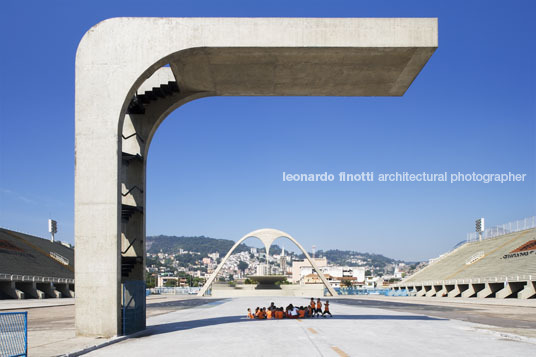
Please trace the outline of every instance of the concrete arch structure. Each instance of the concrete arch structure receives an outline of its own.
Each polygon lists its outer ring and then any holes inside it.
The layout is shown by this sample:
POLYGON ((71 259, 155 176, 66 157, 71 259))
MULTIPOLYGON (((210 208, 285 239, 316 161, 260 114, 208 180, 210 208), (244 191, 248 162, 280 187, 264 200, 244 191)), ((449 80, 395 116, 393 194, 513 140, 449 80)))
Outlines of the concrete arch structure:
POLYGON ((220 271, 234 250, 244 241, 249 238, 257 238, 264 244, 267 254, 269 254, 269 250, 274 241, 279 238, 287 238, 297 246, 305 256, 322 281, 324 285, 332 296, 338 295, 316 264, 311 258, 307 252, 296 239, 284 232, 276 229, 265 228, 254 231, 247 234, 237 241, 225 256, 198 294, 198 296, 204 296, 208 289, 212 284, 220 271))
MULTIPOLYGON (((143 282, 145 271, 145 214, 146 162, 151 140, 159 125, 169 113, 189 101, 208 96, 291 96, 399 96, 403 95, 437 47, 437 19, 429 18, 378 19, 262 18, 115 18, 101 22, 89 30, 80 42, 76 55, 75 136, 75 233, 76 329, 78 334, 109 337, 122 334, 122 287, 135 286, 130 282, 143 282)), ((144 328, 145 318, 144 301, 132 300, 142 311, 135 319, 144 321, 136 329, 144 328)), ((141 296, 143 284, 138 284, 134 295, 141 296)))

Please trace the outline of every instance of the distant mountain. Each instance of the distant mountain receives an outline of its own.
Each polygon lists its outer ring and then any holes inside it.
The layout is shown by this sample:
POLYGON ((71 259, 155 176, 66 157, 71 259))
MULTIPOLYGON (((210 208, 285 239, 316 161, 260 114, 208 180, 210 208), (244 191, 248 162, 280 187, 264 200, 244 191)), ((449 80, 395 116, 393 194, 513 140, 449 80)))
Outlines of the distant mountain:
MULTIPOLYGON (((226 254, 235 243, 235 241, 224 239, 218 239, 202 236, 195 237, 175 236, 170 236, 161 235, 157 236, 147 236, 147 252, 155 254, 161 252, 171 254, 176 254, 181 249, 193 252, 199 252, 202 256, 206 256, 211 253, 218 252, 222 256, 226 254)), ((235 249, 236 253, 245 251, 249 252, 251 247, 243 243, 235 249)), ((275 245, 270 248, 270 254, 279 254, 281 250, 280 246, 275 245)), ((264 248, 258 250, 264 253, 264 248)))
MULTIPOLYGON (((185 251, 198 252, 204 257, 211 253, 217 252, 223 257, 231 248, 235 243, 235 241, 224 239, 218 239, 202 236, 194 237, 158 235, 160 236, 147 236, 147 252, 155 254, 161 252, 171 254, 177 254, 181 248, 185 251)), ((399 263, 403 261, 386 257, 380 254, 367 253, 363 253, 347 250, 336 250, 319 251, 315 253, 317 257, 325 256, 330 264, 352 266, 357 266, 370 265, 378 269, 382 269, 389 265, 399 263)), ((251 247, 243 243, 236 248, 235 252, 249 252, 251 247)), ((281 248, 277 245, 273 245, 270 249, 270 255, 281 253, 281 248)), ((304 254, 296 255, 297 258, 305 259, 304 254)), ((265 252, 264 248, 259 248, 258 252, 265 252)), ((410 265, 411 262, 404 262, 410 265)))
MULTIPOLYGON (((406 262, 386 257, 380 254, 368 253, 364 253, 347 250, 336 250, 329 250, 325 251, 319 250, 316 254, 316 256, 326 257, 331 264, 340 265, 355 266, 364 265, 357 262, 360 261, 367 262, 377 268, 383 268, 390 264, 403 263, 409 264, 412 262, 406 262)), ((304 258, 303 253, 299 258, 304 258)))

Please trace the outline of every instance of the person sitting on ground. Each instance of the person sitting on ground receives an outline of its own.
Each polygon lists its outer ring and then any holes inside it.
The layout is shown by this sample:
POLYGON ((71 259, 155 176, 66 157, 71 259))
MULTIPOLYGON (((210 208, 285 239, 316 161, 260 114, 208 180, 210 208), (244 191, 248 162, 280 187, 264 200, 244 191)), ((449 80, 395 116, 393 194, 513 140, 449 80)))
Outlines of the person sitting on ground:
POLYGON ((260 309, 258 317, 258 319, 266 319, 266 315, 265 308, 261 308, 263 309, 260 309))
POLYGON ((331 318, 332 317, 333 317, 329 310, 329 302, 327 299, 324 305, 324 312, 322 313, 322 317, 326 317, 325 314, 329 314, 331 318))
POLYGON ((318 318, 322 312, 322 304, 320 298, 317 299, 316 308, 316 315, 318 318))
POLYGON ((298 317, 300 318, 304 318, 305 316, 305 308, 302 306, 301 305, 298 311, 298 317))
POLYGON ((259 318, 260 309, 258 306, 255 311, 254 317, 257 318, 259 318))
POLYGON ((247 311, 247 317, 250 319, 254 319, 254 315, 252 313, 250 308, 248 308, 247 311))
POLYGON ((281 307, 276 309, 274 315, 275 315, 275 319, 283 319, 284 315, 283 308, 281 307))
POLYGON ((298 318, 298 309, 292 305, 291 304, 291 308, 290 312, 291 318, 298 318))
POLYGON ((285 312, 285 316, 286 318, 290 318, 291 316, 290 311, 292 307, 292 304, 290 304, 286 307, 285 312))
POLYGON ((268 319, 272 319, 273 314, 273 310, 270 308, 268 308, 266 312, 266 318, 268 319))

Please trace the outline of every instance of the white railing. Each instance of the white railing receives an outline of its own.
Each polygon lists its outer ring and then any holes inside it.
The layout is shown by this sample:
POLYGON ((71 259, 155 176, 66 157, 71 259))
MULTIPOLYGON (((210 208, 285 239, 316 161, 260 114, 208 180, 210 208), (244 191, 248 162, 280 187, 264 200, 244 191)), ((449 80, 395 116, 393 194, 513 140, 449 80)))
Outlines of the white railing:
MULTIPOLYGON (((525 230, 530 229, 536 227, 536 216, 532 216, 519 220, 507 223, 486 229, 482 233, 482 239, 487 239, 511 233, 525 230)), ((467 242, 479 241, 479 232, 472 232, 467 234, 467 242)))
POLYGON ((50 255, 51 257, 59 262, 64 265, 69 265, 69 259, 66 258, 59 254, 55 252, 50 252, 50 255))
POLYGON ((14 274, 8 274, 0 273, 0 280, 6 281, 25 282, 44 282, 59 283, 63 283, 74 284, 74 279, 68 278, 45 277, 39 276, 33 276, 14 274))
POLYGON ((196 294, 200 291, 201 287, 155 287, 157 288, 146 289, 148 290, 153 294, 161 294, 182 295, 191 295, 196 294))
POLYGON ((394 286, 422 286, 443 285, 466 284, 493 283, 515 282, 536 281, 536 275, 527 274, 525 275, 507 275, 490 277, 478 278, 451 279, 449 280, 438 280, 422 281, 414 283, 409 283, 405 284, 403 283, 397 284, 394 286))

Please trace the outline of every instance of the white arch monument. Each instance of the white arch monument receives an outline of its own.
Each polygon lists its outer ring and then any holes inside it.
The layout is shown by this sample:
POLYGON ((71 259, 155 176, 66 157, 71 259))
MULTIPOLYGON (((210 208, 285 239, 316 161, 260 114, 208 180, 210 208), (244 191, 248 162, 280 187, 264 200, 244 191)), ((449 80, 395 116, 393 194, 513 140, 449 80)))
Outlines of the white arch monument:
POLYGON ((75 113, 75 232, 76 329, 78 334, 109 337, 145 327, 145 301, 144 292, 145 262, 146 166, 150 143, 161 122, 175 109, 192 100, 212 96, 402 96, 438 46, 437 19, 430 18, 115 18, 100 22, 86 33, 80 43, 76 54, 75 113))
POLYGON ((225 263, 236 248, 245 240, 249 238, 257 238, 264 244, 267 256, 269 254, 269 250, 274 241, 279 238, 286 238, 293 242, 301 251, 319 276, 324 285, 332 296, 338 295, 316 264, 306 251, 297 240, 285 232, 275 229, 264 228, 254 231, 247 234, 237 241, 222 260, 216 269, 207 281, 198 294, 198 296, 203 296, 205 294, 212 284, 225 263))

